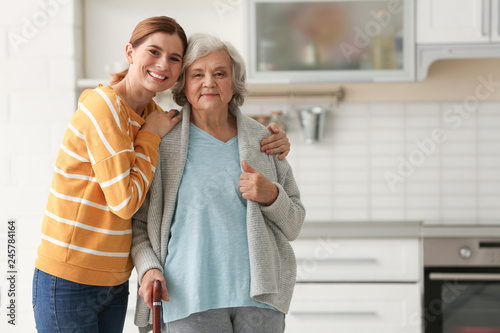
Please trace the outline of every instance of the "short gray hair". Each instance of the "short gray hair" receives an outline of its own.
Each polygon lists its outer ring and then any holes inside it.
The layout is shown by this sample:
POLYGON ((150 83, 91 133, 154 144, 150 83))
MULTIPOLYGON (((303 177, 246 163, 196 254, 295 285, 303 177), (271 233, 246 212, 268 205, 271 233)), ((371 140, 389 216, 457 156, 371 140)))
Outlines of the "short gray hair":
POLYGON ((183 106, 187 101, 184 91, 186 82, 186 70, 193 62, 214 52, 223 50, 227 52, 232 61, 232 81, 234 94, 228 106, 241 106, 244 102, 245 97, 248 92, 246 85, 246 72, 244 59, 232 44, 228 42, 224 42, 217 37, 207 34, 198 33, 192 35, 189 39, 187 48, 184 56, 182 70, 177 83, 172 88, 173 99, 178 105, 183 106))

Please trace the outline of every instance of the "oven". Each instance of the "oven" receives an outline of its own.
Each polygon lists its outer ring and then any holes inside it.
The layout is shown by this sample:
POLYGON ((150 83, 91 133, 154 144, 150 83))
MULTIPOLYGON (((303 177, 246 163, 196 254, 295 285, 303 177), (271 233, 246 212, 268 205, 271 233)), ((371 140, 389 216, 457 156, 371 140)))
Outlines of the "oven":
POLYGON ((423 246, 424 256, 424 287, 423 318, 425 325, 424 333, 500 333, 500 237, 496 239, 492 238, 425 238, 423 246))

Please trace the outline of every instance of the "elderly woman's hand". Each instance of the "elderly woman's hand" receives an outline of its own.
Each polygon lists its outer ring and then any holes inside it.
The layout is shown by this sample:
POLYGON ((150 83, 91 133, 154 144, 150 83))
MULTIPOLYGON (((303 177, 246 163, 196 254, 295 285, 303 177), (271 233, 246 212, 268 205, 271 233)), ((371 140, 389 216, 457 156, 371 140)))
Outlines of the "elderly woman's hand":
POLYGON ((153 285, 155 280, 160 280, 162 288, 162 299, 165 301, 169 301, 168 293, 166 288, 166 284, 162 272, 158 269, 149 269, 143 276, 140 287, 138 292, 139 296, 143 298, 146 305, 151 309, 153 309, 153 285))
POLYGON ((290 150, 290 143, 286 135, 286 132, 278 127, 278 125, 274 123, 269 123, 268 128, 273 134, 265 139, 261 141, 261 151, 269 155, 274 154, 280 154, 278 158, 280 160, 284 158, 289 154, 290 150))
POLYGON ((244 199, 255 201, 266 205, 270 205, 274 203, 278 196, 279 192, 278 188, 268 179, 263 175, 257 171, 252 168, 243 160, 242 163, 242 167, 245 172, 240 175, 240 182, 239 180, 240 191, 244 199))

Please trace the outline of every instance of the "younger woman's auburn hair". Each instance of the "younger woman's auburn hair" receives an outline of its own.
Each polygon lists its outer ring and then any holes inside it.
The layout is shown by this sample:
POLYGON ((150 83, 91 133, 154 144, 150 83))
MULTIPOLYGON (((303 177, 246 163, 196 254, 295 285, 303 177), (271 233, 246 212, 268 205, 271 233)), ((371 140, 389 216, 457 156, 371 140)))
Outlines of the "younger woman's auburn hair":
MULTIPOLYGON (((159 16, 155 17, 151 17, 138 23, 131 35, 130 42, 134 48, 139 46, 152 34, 159 32, 163 32, 172 35, 177 34, 181 40, 184 48, 184 52, 186 51, 188 42, 184 29, 172 18, 165 16, 159 16)), ((128 68, 122 72, 111 74, 110 85, 114 85, 123 80, 128 72, 128 68)))

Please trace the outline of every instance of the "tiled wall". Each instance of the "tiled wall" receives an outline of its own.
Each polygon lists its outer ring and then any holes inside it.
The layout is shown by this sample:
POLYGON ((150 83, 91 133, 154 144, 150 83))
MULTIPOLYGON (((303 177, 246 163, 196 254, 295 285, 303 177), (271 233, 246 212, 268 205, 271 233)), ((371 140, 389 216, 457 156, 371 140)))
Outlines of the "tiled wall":
MULTIPOLYGON (((293 167, 307 210, 307 220, 318 221, 364 221, 421 220, 428 224, 500 224, 500 118, 500 103, 493 102, 471 105, 458 103, 341 103, 335 108, 327 112, 324 138, 320 143, 308 144, 303 142, 296 111, 291 111, 288 129, 293 145, 289 160, 293 167)), ((251 114, 277 109, 288 109, 285 105, 248 105, 244 107, 251 114)))
POLYGON ((0 332, 35 332, 31 301, 31 287, 36 249, 40 241, 41 220, 47 199, 55 158, 66 126, 75 109, 76 102, 75 87, 75 64, 77 60, 74 32, 79 28, 79 22, 75 18, 75 1, 63 0, 25 0, 3 2, 0 14, 0 140, 2 144, 0 148, 0 246, 0 270, 2 278, 0 282, 0 332), (7 324, 7 314, 8 288, 6 278, 7 248, 6 241, 8 218, 17 218, 16 243, 17 266, 16 309, 16 326, 7 324))

